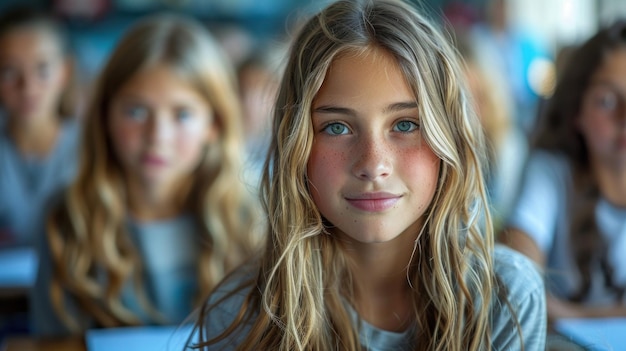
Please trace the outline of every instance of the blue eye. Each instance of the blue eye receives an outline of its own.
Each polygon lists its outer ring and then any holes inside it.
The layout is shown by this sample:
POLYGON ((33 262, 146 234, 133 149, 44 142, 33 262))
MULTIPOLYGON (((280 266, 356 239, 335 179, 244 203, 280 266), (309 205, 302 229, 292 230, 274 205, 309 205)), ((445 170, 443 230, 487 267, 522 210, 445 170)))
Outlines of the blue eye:
POLYGON ((37 67, 37 72, 40 78, 45 79, 49 78, 51 71, 51 67, 50 63, 39 63, 37 67))
POLYGON ((615 112, 624 105, 624 96, 617 91, 609 84, 600 84, 600 86, 590 88, 590 91, 585 94, 585 99, 588 101, 589 107, 602 112, 615 112))
POLYGON ((618 102, 617 101, 617 97, 613 94, 606 94, 604 95, 599 97, 596 102, 599 107, 606 110, 614 110, 616 107, 618 102))
POLYGON ((125 115, 130 119, 137 121, 143 121, 148 118, 149 113, 148 109, 144 107, 140 106, 131 106, 127 108, 126 108, 124 112, 125 115))
POLYGON ((405 133, 411 132, 417 129, 419 129, 419 125, 417 123, 410 121, 404 120, 406 121, 401 121, 395 124, 393 130, 396 131, 400 132, 405 133))
POLYGON ((347 134, 349 130, 348 129, 344 124, 336 122, 326 125, 323 129, 323 131, 331 135, 342 135, 347 134))
POLYGON ((190 119, 193 115, 192 111, 188 109, 183 109, 185 108, 181 109, 177 109, 175 113, 175 117, 177 121, 184 121, 190 119))

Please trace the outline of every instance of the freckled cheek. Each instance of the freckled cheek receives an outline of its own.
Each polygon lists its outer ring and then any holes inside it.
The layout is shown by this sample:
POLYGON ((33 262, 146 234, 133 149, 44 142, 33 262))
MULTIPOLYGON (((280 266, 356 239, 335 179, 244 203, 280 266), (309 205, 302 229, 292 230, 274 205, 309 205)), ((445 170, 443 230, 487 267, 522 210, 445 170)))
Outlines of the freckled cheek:
POLYGON ((597 121, 594 123, 588 123, 582 127, 584 128, 583 132, 585 140, 590 148, 601 148, 610 144, 612 140, 615 136, 618 130, 616 127, 608 123, 604 123, 601 121, 597 121))
POLYGON ((205 151, 205 146, 209 148, 212 146, 207 144, 206 135, 200 127, 197 130, 193 131, 186 130, 180 131, 175 134, 175 142, 171 145, 174 150, 170 150, 171 154, 181 162, 186 164, 190 167, 195 167, 201 160, 205 151))
POLYGON ((403 169, 410 179, 418 179, 423 188, 434 189, 437 182, 441 160, 435 155, 433 151, 428 148, 421 148, 419 149, 412 149, 401 151, 398 154, 397 164, 403 169))
POLYGON ((309 188, 314 201, 324 216, 329 215, 328 211, 330 211, 332 200, 337 193, 340 192, 341 187, 346 177, 344 173, 344 165, 346 158, 345 154, 335 149, 317 146, 314 143, 307 165, 307 175, 310 183, 309 188))
POLYGON ((134 128, 126 128, 120 125, 111 127, 111 132, 110 136, 113 147, 118 153, 120 158, 124 159, 136 152, 141 147, 142 141, 141 133, 140 133, 134 128))
POLYGON ((311 180, 322 178, 329 178, 334 176, 338 176, 345 171, 346 167, 347 158, 345 153, 335 149, 322 147, 314 145, 310 155, 307 167, 308 169, 308 175, 311 180))

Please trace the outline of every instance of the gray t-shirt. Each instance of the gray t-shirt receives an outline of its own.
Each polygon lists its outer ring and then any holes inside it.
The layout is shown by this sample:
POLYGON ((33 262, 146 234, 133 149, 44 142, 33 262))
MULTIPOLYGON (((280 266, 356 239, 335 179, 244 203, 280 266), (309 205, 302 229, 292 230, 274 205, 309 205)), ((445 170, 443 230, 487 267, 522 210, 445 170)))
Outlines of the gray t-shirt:
MULTIPOLYGON (((165 318, 165 324, 179 324, 192 312, 197 286, 197 264, 200 237, 195 223, 190 216, 181 216, 174 219, 141 223, 128 220, 129 231, 143 262, 145 290, 153 305, 165 318)), ((40 251, 40 264, 35 286, 31 293, 31 316, 34 334, 40 336, 64 336, 70 333, 54 311, 49 295, 52 272, 52 267, 49 249, 45 245, 40 251)), ((125 306, 140 317, 145 325, 162 323, 147 315, 142 309, 132 282, 126 282, 122 292, 122 301, 125 306)), ((79 310, 72 299, 66 298, 67 312, 79 320, 84 330, 97 326, 90 316, 79 310)))
MULTIPOLYGON (((508 299, 514 311, 520 326, 525 350, 544 350, 545 346, 547 323, 544 286, 536 266, 524 256, 504 246, 496 245, 494 256, 494 261, 496 273, 508 291, 508 299)), ((491 307, 492 319, 491 329, 492 333, 492 350, 521 350, 519 337, 516 327, 516 319, 511 313, 505 302, 500 300, 496 297, 491 307)), ((380 329, 362 320, 359 336, 364 349, 371 351, 385 351, 389 350, 400 351, 413 349, 413 328, 401 333, 392 332, 380 329)), ((229 326, 239 311, 248 290, 240 290, 219 304, 209 311, 205 322, 206 328, 205 332, 209 338, 217 336, 229 326)), ((208 350, 233 350, 244 337, 251 327, 247 325, 242 328, 240 333, 231 335, 217 344, 210 346, 208 350)), ((219 300, 239 285, 240 281, 231 281, 220 287, 210 299, 209 305, 219 300)), ((357 317, 355 313, 352 309, 353 316, 357 317)))
POLYGON ((0 230, 6 245, 32 245, 35 239, 35 235, 40 231, 48 202, 53 195, 65 187, 73 179, 76 170, 78 149, 79 125, 76 121, 70 120, 63 122, 58 140, 46 158, 28 158, 21 154, 16 148, 13 142, 8 136, 5 128, 0 122, 0 230))

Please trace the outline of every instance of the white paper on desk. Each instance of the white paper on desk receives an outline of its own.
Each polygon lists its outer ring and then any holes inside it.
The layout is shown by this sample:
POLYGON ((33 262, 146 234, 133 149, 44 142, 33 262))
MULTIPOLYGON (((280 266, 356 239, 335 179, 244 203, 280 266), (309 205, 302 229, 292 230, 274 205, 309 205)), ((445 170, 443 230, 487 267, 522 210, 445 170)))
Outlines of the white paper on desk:
POLYGON ((139 350, 162 351, 183 351, 193 329, 193 325, 184 325, 182 326, 156 326, 134 327, 99 329, 91 329, 86 332, 86 345, 88 351, 135 351, 139 350))
POLYGON ((555 325, 556 330, 589 350, 596 351, 613 351, 624 350, 624 345, 626 345, 626 318, 600 318, 596 319, 562 319, 557 321, 555 325))
POLYGON ((4 248, 0 249, 0 287, 5 288, 28 288, 33 286, 35 281, 38 262, 36 253, 33 248, 21 247, 19 248, 4 248))

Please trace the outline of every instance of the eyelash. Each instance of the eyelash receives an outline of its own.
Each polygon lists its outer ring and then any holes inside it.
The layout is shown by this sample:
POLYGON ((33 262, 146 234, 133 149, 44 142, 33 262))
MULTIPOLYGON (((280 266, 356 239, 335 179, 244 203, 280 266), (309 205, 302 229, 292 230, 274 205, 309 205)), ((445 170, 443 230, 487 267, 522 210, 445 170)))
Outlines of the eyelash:
POLYGON ((332 121, 327 123, 322 126, 321 131, 333 136, 342 135, 344 135, 344 133, 337 134, 333 133, 330 132, 330 127, 336 125, 344 126, 345 130, 350 130, 346 124, 338 121, 332 121))
POLYGON ((398 130, 398 132, 405 133, 410 133, 417 130, 420 130, 420 126, 421 127, 419 123, 411 120, 401 120, 394 124, 394 128, 400 124, 401 123, 410 123, 414 128, 411 129, 407 131, 402 131, 398 130))
MULTIPOLYGON (((406 134, 411 133, 415 131, 419 131, 421 126, 420 123, 416 122, 412 120, 400 120, 393 124, 392 130, 397 132, 406 134), (409 130, 405 131, 400 130, 396 130, 396 127, 402 123, 409 123, 413 127, 409 130)), ((322 126, 321 131, 333 136, 344 135, 345 130, 351 130, 345 123, 338 121, 330 121, 322 126), (345 128, 342 133, 331 133, 329 128, 335 125, 340 125, 345 128)))

